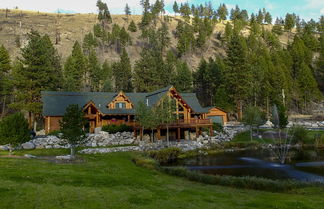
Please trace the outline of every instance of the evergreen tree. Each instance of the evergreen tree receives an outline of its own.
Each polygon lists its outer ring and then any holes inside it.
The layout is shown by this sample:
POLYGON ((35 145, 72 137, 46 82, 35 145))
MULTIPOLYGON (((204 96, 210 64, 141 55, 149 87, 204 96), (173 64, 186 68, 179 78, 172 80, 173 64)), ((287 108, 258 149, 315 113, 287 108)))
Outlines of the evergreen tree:
POLYGON ((226 64, 227 65, 225 73, 225 78, 226 82, 227 90, 232 99, 235 103, 237 108, 238 118, 241 119, 242 117, 242 108, 244 100, 247 98, 250 87, 251 79, 251 75, 248 68, 247 64, 247 50, 246 43, 243 37, 239 36, 238 34, 234 33, 232 37, 228 46, 226 64))
POLYGON ((66 108, 66 109, 65 113, 62 119, 62 121, 60 121, 60 130, 62 134, 62 138, 70 145, 70 150, 71 150, 70 154, 73 159, 75 156, 75 149, 79 146, 85 143, 86 138, 85 135, 84 127, 86 123, 86 122, 82 108, 77 105, 71 105, 66 108))
POLYGON ((101 81, 102 75, 102 73, 100 64, 96 55, 96 54, 95 50, 92 49, 89 54, 88 59, 88 68, 90 84, 90 90, 93 91, 100 91, 102 84, 102 79, 101 81))
POLYGON ((21 49, 21 56, 19 68, 15 69, 13 81, 16 90, 14 93, 15 97, 15 101, 12 105, 12 107, 29 112, 29 121, 31 126, 31 117, 33 113, 34 119, 34 129, 36 125, 35 119, 40 116, 42 107, 41 96, 41 91, 50 90, 59 90, 61 87, 62 74, 61 73, 60 58, 48 35, 41 36, 37 31, 31 31, 28 35, 28 43, 25 47, 21 49))
POLYGON ((179 7, 176 1, 174 1, 173 8, 173 10, 175 14, 178 13, 179 13, 179 7))
POLYGON ((315 73, 317 80, 317 81, 322 92, 324 92, 324 35, 323 32, 320 36, 319 41, 320 46, 319 49, 319 56, 317 60, 316 61, 316 68, 315 73))
POLYGON ((217 12, 218 16, 221 21, 222 21, 227 19, 228 12, 227 8, 225 4, 222 4, 218 7, 217 12))
POLYGON ((272 32, 278 35, 282 35, 283 33, 281 21, 277 18, 275 22, 275 24, 272 29, 272 32))
POLYGON ((127 53, 125 49, 123 49, 122 53, 120 56, 120 61, 113 64, 112 67, 113 74, 115 86, 115 91, 119 91, 130 92, 133 90, 132 87, 132 83, 131 78, 132 80, 132 71, 130 61, 127 53))
POLYGON ((140 25, 140 26, 142 30, 150 24, 152 17, 151 19, 150 8, 150 4, 149 0, 141 0, 141 5, 143 8, 143 12, 142 19, 140 25))
POLYGON ((128 31, 135 32, 137 31, 137 28, 135 22, 132 20, 129 25, 128 30, 128 31))
POLYGON ((177 72, 174 82, 175 88, 180 92, 192 92, 192 83, 193 81, 192 74, 186 62, 183 62, 179 61, 176 66, 177 72))
POLYGON ((127 17, 127 23, 130 15, 131 15, 131 11, 127 3, 126 4, 125 9, 124 9, 126 17, 127 17))
POLYGON ((271 24, 272 22, 272 17, 270 13, 268 12, 266 12, 264 19, 264 20, 267 24, 271 24))
POLYGON ((188 23, 190 22, 190 18, 191 10, 188 3, 183 3, 185 4, 181 4, 180 8, 180 12, 185 21, 188 23))
POLYGON ((100 0, 97 1, 97 6, 99 11, 98 16, 98 20, 101 21, 103 28, 105 28, 108 23, 112 23, 112 19, 109 11, 108 8, 107 4, 103 2, 100 0))
POLYGON ((16 113, 6 117, 2 120, 0 122, 0 144, 9 144, 9 156, 10 154, 11 156, 13 147, 14 147, 30 140, 30 132, 27 121, 22 113, 16 113))
POLYGON ((264 20, 264 15, 262 11, 260 10, 262 9, 260 9, 257 16, 256 17, 256 21, 260 24, 262 24, 264 20))
POLYGON ((79 43, 76 41, 74 44, 71 55, 68 57, 64 65, 64 74, 63 72, 64 78, 64 89, 67 91, 79 91, 83 90, 85 79, 87 65, 86 64, 86 59, 83 54, 79 43))
POLYGON ((83 46, 82 44, 84 54, 87 54, 88 55, 90 51, 94 48, 98 46, 97 40, 96 39, 92 33, 90 31, 89 33, 85 35, 83 42, 83 46))
POLYGON ((290 32, 295 25, 295 16, 296 15, 287 13, 285 19, 285 23, 284 28, 285 30, 290 32))
POLYGON ((110 92, 113 91, 112 84, 112 80, 113 76, 112 69, 107 60, 105 60, 105 61, 102 65, 102 76, 103 84, 101 90, 102 91, 106 92, 110 92))
POLYGON ((10 93, 11 93, 10 82, 9 74, 11 70, 11 62, 8 50, 2 45, 0 47, 0 103, 2 103, 0 118, 3 118, 5 114, 7 103, 10 93))

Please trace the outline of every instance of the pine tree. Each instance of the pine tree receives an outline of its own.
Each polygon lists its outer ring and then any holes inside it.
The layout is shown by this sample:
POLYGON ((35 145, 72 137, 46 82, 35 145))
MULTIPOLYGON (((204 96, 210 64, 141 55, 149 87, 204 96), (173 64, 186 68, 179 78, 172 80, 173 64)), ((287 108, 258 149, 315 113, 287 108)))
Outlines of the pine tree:
POLYGON ((241 119, 242 117, 242 108, 244 100, 247 98, 250 87, 251 79, 251 75, 248 69, 247 62, 247 50, 246 43, 243 37, 239 36, 238 34, 234 33, 229 43, 227 53, 226 65, 227 65, 225 73, 225 78, 226 82, 227 90, 232 99, 235 103, 237 108, 238 118, 241 119))
POLYGON ((285 18, 285 22, 284 29, 289 32, 290 32, 295 25, 295 16, 296 15, 287 13, 285 18))
POLYGON ((96 39, 92 33, 90 32, 87 34, 86 34, 84 38, 82 47, 83 49, 84 54, 89 55, 90 51, 94 48, 98 46, 98 43, 96 39))
POLYGON ((103 28, 106 28, 106 26, 108 23, 112 23, 112 18, 109 11, 107 4, 102 2, 103 1, 99 0, 97 2, 97 6, 99 11, 98 18, 99 21, 101 21, 103 28))
POLYGON ((137 28, 135 22, 132 20, 129 25, 128 30, 128 31, 135 32, 137 31, 137 28))
POLYGON ((192 84, 193 80, 191 71, 190 71, 188 66, 186 62, 179 61, 177 64, 176 69, 177 69, 177 73, 175 77, 174 84, 177 91, 182 92, 192 92, 192 84))
POLYGON ((260 24, 262 24, 264 20, 264 15, 262 11, 260 9, 256 18, 256 21, 260 24))
POLYGON ((176 13, 179 13, 179 7, 176 1, 174 1, 173 8, 173 10, 176 16, 176 13))
POLYGON ((127 17, 127 23, 130 15, 131 15, 131 11, 127 3, 126 4, 125 9, 124 9, 126 17, 127 17))
POLYGON ((132 87, 132 71, 130 61, 127 53, 125 49, 124 50, 123 48, 122 53, 120 56, 120 61, 113 64, 112 67, 113 74, 115 86, 115 91, 119 91, 130 92, 133 90, 132 87))
POLYGON ((270 13, 268 12, 266 12, 264 19, 264 20, 267 24, 271 24, 272 22, 272 17, 270 13))
POLYGON ((89 81, 91 91, 100 91, 102 84, 102 73, 100 64, 96 55, 96 54, 95 50, 92 49, 89 54, 88 59, 88 72, 90 83, 89 81))
MULTIPOLYGON (((41 36, 37 31, 31 31, 28 35, 28 43, 21 51, 22 58, 20 60, 21 64, 15 71, 13 80, 16 91, 14 92, 16 100, 12 105, 12 107, 29 112, 29 122, 31 126, 31 117, 33 113, 35 123, 35 118, 40 116, 42 107, 41 96, 41 91, 48 90, 56 90, 60 89, 61 85, 62 76, 61 72, 60 59, 57 52, 52 43, 47 35, 41 36)), ((34 129, 36 124, 34 123, 34 129)))
POLYGON ((86 122, 82 108, 77 105, 71 105, 67 107, 64 115, 62 121, 60 121, 60 131, 62 132, 63 136, 62 138, 70 145, 70 150, 71 150, 70 154, 73 159, 75 156, 75 150, 76 148, 84 143, 86 139, 85 134, 85 132, 83 128, 85 126, 86 122))
POLYGON ((0 101, 2 104, 0 118, 3 118, 5 114, 7 104, 6 104, 9 98, 10 92, 11 94, 10 81, 9 74, 11 70, 11 62, 8 50, 2 45, 0 47, 0 101))
POLYGON ((149 0, 141 0, 141 5, 143 8, 143 12, 142 19, 140 24, 140 28, 143 30, 144 29, 148 26, 149 26, 150 23, 152 18, 150 12, 150 8, 151 8, 149 0))
POLYGON ((217 12, 218 16, 221 21, 222 21, 227 19, 228 12, 227 8, 225 4, 222 4, 218 7, 217 12))
POLYGON ((272 29, 272 32, 278 35, 282 35, 283 33, 281 21, 277 18, 275 22, 275 24, 272 29))
POLYGON ((102 87, 100 91, 109 92, 113 91, 112 84, 112 80, 113 76, 112 69, 107 60, 105 60, 105 61, 102 65, 102 77, 103 83, 102 87))
POLYGON ((319 39, 320 44, 319 51, 319 56, 317 60, 316 61, 316 67, 315 74, 320 88, 323 93, 324 89, 324 34, 322 33, 319 39))
POLYGON ((86 69, 86 59, 83 54, 79 43, 76 41, 74 44, 71 55, 68 57, 65 63, 64 68, 64 74, 63 72, 64 78, 64 89, 67 91, 79 91, 83 90, 84 85, 85 81, 86 69))

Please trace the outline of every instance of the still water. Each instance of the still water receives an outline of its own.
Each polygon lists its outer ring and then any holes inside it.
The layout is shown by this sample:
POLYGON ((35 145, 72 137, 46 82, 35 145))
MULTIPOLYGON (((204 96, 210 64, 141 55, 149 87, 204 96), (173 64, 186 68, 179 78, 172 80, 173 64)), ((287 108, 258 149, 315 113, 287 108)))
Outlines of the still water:
POLYGON ((319 182, 324 183, 324 150, 291 150, 286 164, 281 164, 276 161, 273 151, 269 150, 245 150, 243 151, 226 152, 214 155, 199 156, 182 160, 175 164, 179 166, 184 166, 191 170, 197 170, 206 174, 240 176, 254 176, 275 179, 293 179, 302 181, 319 182))

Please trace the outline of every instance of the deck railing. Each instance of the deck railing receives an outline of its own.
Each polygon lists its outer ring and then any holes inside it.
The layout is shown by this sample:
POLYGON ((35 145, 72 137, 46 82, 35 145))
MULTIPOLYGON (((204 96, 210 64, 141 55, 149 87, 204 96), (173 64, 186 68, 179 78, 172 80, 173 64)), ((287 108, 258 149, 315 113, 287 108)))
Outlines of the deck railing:
MULTIPOLYGON (((212 124, 212 123, 211 119, 189 119, 183 120, 185 119, 180 119, 176 121, 173 123, 167 125, 171 126, 175 126, 188 125, 194 125, 198 124, 199 125, 203 125, 212 124)), ((106 122, 102 125, 120 125, 124 124, 128 126, 133 126, 131 127, 139 126, 139 123, 135 121, 130 121, 126 122, 122 120, 117 120, 115 121, 104 121, 106 122)), ((160 125, 164 126, 167 124, 162 124, 160 125)))

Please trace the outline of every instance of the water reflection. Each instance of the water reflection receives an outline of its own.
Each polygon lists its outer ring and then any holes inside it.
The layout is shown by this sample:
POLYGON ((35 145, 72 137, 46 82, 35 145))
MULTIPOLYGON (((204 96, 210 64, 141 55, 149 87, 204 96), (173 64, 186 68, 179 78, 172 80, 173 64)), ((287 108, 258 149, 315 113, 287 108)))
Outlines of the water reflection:
POLYGON ((177 165, 182 165, 191 170, 198 170, 204 173, 209 174, 243 176, 255 176, 273 179, 293 179, 303 181, 319 182, 324 183, 324 158, 323 151, 317 151, 316 161, 307 162, 305 159, 300 159, 300 155, 299 151, 292 151, 291 156, 298 156, 297 161, 292 157, 290 160, 289 164, 282 164, 275 162, 269 150, 245 150, 247 151, 229 152, 215 155, 201 156, 186 159, 178 163, 177 165))

